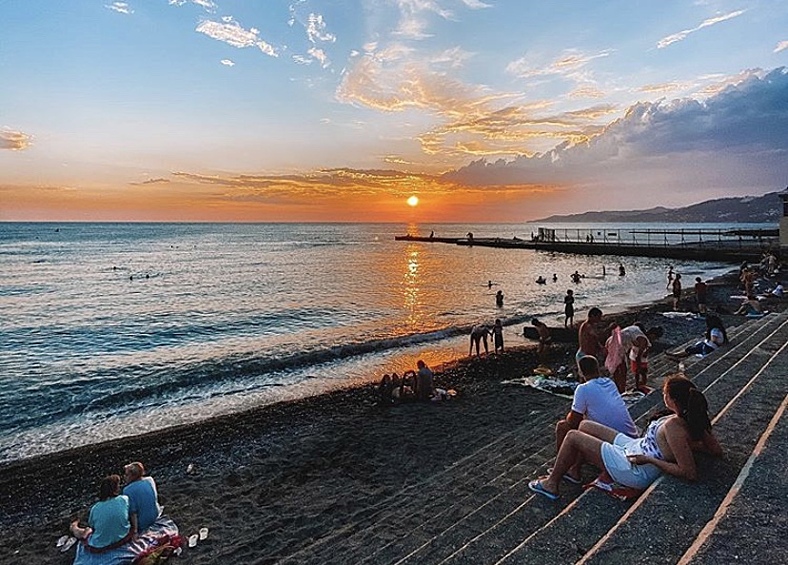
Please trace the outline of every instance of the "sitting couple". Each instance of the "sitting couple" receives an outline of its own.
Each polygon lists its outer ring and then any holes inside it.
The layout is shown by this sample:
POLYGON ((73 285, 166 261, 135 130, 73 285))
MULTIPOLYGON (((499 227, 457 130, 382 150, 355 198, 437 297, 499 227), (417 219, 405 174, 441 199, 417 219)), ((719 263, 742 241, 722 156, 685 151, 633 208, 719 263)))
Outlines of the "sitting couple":
POLYGON ((566 419, 558 423, 556 430, 558 453, 555 464, 549 475, 528 483, 531 490, 552 500, 557 500, 562 479, 579 484, 581 463, 587 462, 602 470, 603 482, 614 481, 626 487, 638 490, 644 490, 663 472, 690 480, 696 480, 696 468, 692 450, 702 450, 715 455, 722 455, 722 449, 711 431, 706 399, 691 381, 677 374, 668 378, 663 388, 663 399, 670 413, 652 421, 643 437, 636 437, 637 430, 612 380, 600 376, 596 359, 584 356, 580 361, 580 367, 588 382, 577 387, 572 409, 566 419))
MULTIPOLYGON (((121 478, 117 475, 110 475, 102 479, 99 486, 98 501, 90 509, 87 527, 79 526, 79 520, 74 520, 70 525, 70 530, 73 536, 82 542, 78 546, 75 564, 91 562, 91 554, 104 554, 123 547, 138 539, 161 518, 162 507, 159 505, 156 484, 152 477, 145 476, 145 469, 141 462, 134 462, 124 466, 124 475, 126 484, 121 493, 121 478)), ((177 528, 168 520, 170 526, 166 529, 168 534, 177 534, 177 528)))

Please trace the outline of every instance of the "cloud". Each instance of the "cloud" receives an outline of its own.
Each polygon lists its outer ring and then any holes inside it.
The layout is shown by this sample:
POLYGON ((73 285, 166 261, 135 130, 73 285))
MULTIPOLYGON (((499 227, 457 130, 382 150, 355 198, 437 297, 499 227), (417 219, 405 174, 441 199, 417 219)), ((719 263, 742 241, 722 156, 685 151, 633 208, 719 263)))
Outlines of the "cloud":
POLYGON ((239 201, 292 201, 308 203, 313 202, 317 199, 336 199, 357 196, 393 195, 401 197, 412 194, 413 186, 428 187, 437 192, 450 192, 456 184, 433 175, 404 172, 393 170, 361 170, 346 168, 320 170, 310 173, 286 175, 209 175, 197 174, 180 171, 171 173, 180 182, 184 182, 219 187, 223 190, 222 197, 239 201))
POLYGON ((182 6, 185 4, 190 3, 203 7, 207 11, 214 12, 218 7, 215 3, 210 0, 169 0, 169 5, 182 6))
POLYGON ((235 65, 234 61, 227 59, 223 59, 219 62, 223 65, 231 67, 235 66, 235 65))
POLYGON ((138 182, 133 182, 129 184, 137 186, 147 185, 166 184, 171 183, 171 180, 166 178, 151 178, 153 179, 148 179, 144 181, 138 182))
POLYGON ((755 72, 704 101, 689 99, 638 103, 630 107, 625 116, 610 123, 597 134, 580 143, 565 142, 544 153, 520 156, 510 161, 487 162, 484 158, 445 176, 460 183, 486 185, 550 182, 589 184, 595 183, 632 192, 640 183, 662 190, 672 186, 688 191, 709 186, 722 190, 755 186, 781 186, 788 175, 788 148, 785 143, 785 133, 788 129, 788 71, 783 66, 768 73, 755 72))
POLYGON ((739 16, 746 12, 746 10, 737 10, 727 14, 704 20, 701 24, 694 28, 684 30, 661 39, 657 43, 657 48, 661 49, 684 39, 689 35, 702 29, 731 19, 739 16))
POLYGON ((0 150, 7 150, 18 151, 27 149, 31 145, 32 139, 30 135, 21 132, 4 128, 0 130, 0 150))
POLYGON ((548 63, 533 56, 525 56, 509 63, 506 68, 507 72, 520 78, 530 78, 540 76, 556 75, 571 76, 579 70, 595 59, 607 57, 615 51, 609 49, 591 54, 584 53, 575 49, 567 49, 559 57, 548 63))
POLYGON ((461 0, 468 8, 475 9, 480 9, 489 8, 493 5, 483 3, 479 0, 461 0))
POLYGON ((112 2, 114 3, 105 5, 105 8, 124 14, 129 15, 133 14, 134 12, 127 3, 123 2, 112 2))
POLYGON ((786 49, 788 49, 788 41, 780 41, 775 48, 773 52, 778 53, 786 49))
POLYGON ((239 23, 234 21, 231 17, 223 17, 223 23, 208 20, 204 20, 197 26, 196 31, 204 34, 212 38, 237 48, 256 47, 266 54, 272 57, 278 57, 278 53, 275 48, 259 37, 259 30, 252 28, 248 30, 241 27, 239 23))
POLYGON ((308 39, 311 43, 324 42, 330 42, 332 43, 336 41, 336 35, 326 32, 326 24, 321 14, 310 13, 307 21, 306 30, 308 39))

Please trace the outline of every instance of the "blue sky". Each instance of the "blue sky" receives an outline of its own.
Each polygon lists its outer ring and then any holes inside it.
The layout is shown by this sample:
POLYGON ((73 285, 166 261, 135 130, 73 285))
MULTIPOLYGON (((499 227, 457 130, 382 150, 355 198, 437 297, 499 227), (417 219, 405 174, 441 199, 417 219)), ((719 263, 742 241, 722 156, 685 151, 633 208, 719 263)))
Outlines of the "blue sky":
POLYGON ((0 220, 154 220, 521 221, 555 213, 684 205, 719 196, 759 194, 784 188, 788 181, 788 2, 711 0, 663 1, 395 0, 257 1, 165 0, 91 1, 0 0, 0 220), (403 204, 413 193, 421 199, 417 207, 403 204))

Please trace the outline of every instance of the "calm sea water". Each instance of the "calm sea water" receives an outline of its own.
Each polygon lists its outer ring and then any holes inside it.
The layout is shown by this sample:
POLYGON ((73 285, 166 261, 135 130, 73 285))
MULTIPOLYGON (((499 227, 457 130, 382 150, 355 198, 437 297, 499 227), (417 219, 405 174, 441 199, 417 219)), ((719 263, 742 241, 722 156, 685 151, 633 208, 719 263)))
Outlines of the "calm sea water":
MULTIPOLYGON (((611 310, 665 296, 666 260, 623 258, 627 276, 615 276, 620 258, 550 254, 527 251, 394 241, 394 236, 409 232, 460 237, 470 230, 476 236, 529 237, 534 225, 280 224, 94 224, 0 223, 0 462, 189 422, 268 403, 316 394, 333 388, 378 379, 382 373, 411 368, 419 357, 433 364, 467 355, 467 332, 474 323, 504 319, 508 343, 521 344, 521 326, 535 314, 551 324, 562 324, 562 298, 567 288, 575 288, 578 318, 592 305, 611 310), (577 269, 588 276, 580 285, 570 285, 568 275, 577 269), (535 285, 536 276, 550 277, 556 272, 559 282, 535 285), (504 291, 505 307, 495 307, 494 292, 504 291)), ((684 275, 709 277, 731 270, 729 265, 704 263, 675 264, 684 275)))

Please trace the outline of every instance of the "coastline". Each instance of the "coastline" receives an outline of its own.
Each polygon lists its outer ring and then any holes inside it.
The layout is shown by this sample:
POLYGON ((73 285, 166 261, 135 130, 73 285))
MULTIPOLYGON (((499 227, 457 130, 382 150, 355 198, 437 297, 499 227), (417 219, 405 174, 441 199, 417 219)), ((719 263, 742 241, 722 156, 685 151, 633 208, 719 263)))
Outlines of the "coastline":
MULTIPOLYGON (((84 516, 93 499, 97 479, 133 460, 142 460, 157 481, 164 510, 187 535, 204 526, 210 527, 210 539, 184 554, 184 563, 244 562, 254 560, 273 562, 300 549, 306 551, 311 540, 325 535, 373 502, 403 492, 518 426, 542 426, 545 434, 552 434, 552 423, 566 412, 570 401, 525 387, 501 384, 504 379, 527 375, 537 363, 533 346, 516 346, 502 355, 463 359, 436 369, 436 385, 459 391, 457 399, 435 404, 404 404, 388 408, 377 406, 375 383, 317 396, 266 406, 201 422, 0 465, 0 526, 18 533, 0 540, 0 562, 71 563, 74 550, 60 555, 54 541, 65 533, 71 516, 84 516)), ((637 319, 648 325, 662 325, 667 333, 657 345, 658 352, 701 335, 703 321, 661 317, 661 312, 669 309, 663 300, 605 316, 626 325, 637 319)), ((712 303, 726 308, 737 285, 734 273, 712 281, 709 290, 712 303)), ((558 342, 551 352, 549 365, 572 364, 574 344, 558 342)), ((728 325, 745 319, 723 316, 728 325)))

